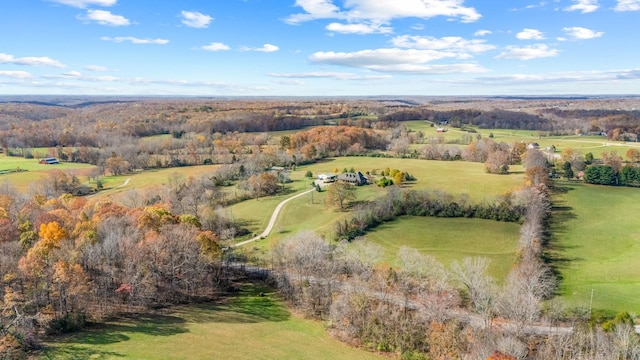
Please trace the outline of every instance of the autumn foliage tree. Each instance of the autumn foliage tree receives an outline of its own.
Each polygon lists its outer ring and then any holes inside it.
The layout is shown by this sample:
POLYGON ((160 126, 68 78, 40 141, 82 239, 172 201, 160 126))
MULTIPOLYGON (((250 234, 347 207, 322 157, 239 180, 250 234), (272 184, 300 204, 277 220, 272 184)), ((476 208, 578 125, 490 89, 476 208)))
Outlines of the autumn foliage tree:
POLYGON ((348 201, 352 201, 356 199, 355 191, 356 187, 348 183, 339 181, 333 184, 327 188, 326 204, 331 207, 337 208, 341 210, 344 209, 345 203, 348 201))
POLYGON ((279 188, 278 181, 277 177, 271 173, 267 172, 263 172, 252 176, 247 180, 247 187, 256 198, 257 199, 262 196, 266 196, 273 195, 277 192, 279 188))

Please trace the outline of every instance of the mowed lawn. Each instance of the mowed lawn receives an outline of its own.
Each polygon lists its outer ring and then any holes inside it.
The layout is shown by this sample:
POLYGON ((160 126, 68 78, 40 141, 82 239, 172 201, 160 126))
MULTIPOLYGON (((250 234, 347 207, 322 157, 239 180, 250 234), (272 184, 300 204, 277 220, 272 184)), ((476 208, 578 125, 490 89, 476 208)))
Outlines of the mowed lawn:
POLYGON ((562 297, 571 305, 588 307, 593 289, 593 308, 613 312, 626 311, 640 314, 640 225, 638 218, 640 203, 640 189, 635 188, 602 186, 565 181, 558 183, 567 193, 554 196, 554 204, 558 207, 554 213, 554 224, 552 230, 554 238, 551 244, 552 254, 562 275, 561 288, 562 297))
POLYGON ((213 176, 214 171, 218 169, 221 165, 200 165, 198 166, 193 166, 173 168, 154 169, 117 176, 106 176, 101 178, 104 184, 105 190, 100 192, 100 196, 112 195, 124 192, 133 189, 140 191, 158 189, 160 186, 169 184, 171 178, 176 176, 181 177, 185 180, 191 177, 197 179, 206 176, 213 176))
POLYGON ((46 177, 47 173, 53 170, 59 170, 72 173, 80 177, 95 167, 93 165, 77 163, 60 162, 60 164, 50 165, 39 164, 38 159, 27 159, 20 157, 10 157, 0 153, 0 173, 9 170, 13 170, 20 169, 20 172, 13 172, 4 174, 0 174, 0 182, 7 181, 19 191, 24 192, 28 190, 30 184, 42 178, 46 177))
POLYGON ((442 218, 405 216, 384 224, 369 233, 365 236, 367 240, 381 245, 385 252, 386 260, 393 266, 397 260, 397 254, 399 249, 404 246, 413 248, 426 255, 431 255, 448 269, 454 260, 459 262, 466 257, 485 257, 491 260, 488 273, 498 281, 502 281, 514 265, 518 243, 520 226, 518 223, 499 222, 490 220, 461 218, 442 218))
MULTIPOLYGON (((446 128, 449 130, 443 134, 436 131, 437 127, 431 127, 429 122, 422 120, 414 120, 412 121, 403 122, 408 128, 414 131, 422 131, 424 134, 425 143, 432 138, 443 138, 445 142, 460 141, 465 134, 471 135, 474 139, 478 134, 487 139, 492 134, 492 140, 499 142, 504 142, 509 144, 518 142, 533 143, 538 143, 542 149, 548 146, 555 146, 557 155, 561 153, 563 149, 572 148, 579 151, 584 154, 591 152, 595 157, 599 157, 602 152, 616 151, 620 155, 624 157, 627 150, 631 148, 640 149, 640 143, 631 143, 619 141, 609 141, 606 136, 580 136, 576 135, 560 136, 541 136, 544 132, 539 132, 532 130, 490 129, 481 129, 474 127, 478 133, 468 133, 455 128, 446 128)), ((418 144, 411 147, 420 149, 423 145, 418 144)))
POLYGON ((140 316, 136 318, 113 321, 87 331, 46 343, 46 348, 38 359, 116 359, 120 358, 164 360, 177 359, 375 359, 384 358, 373 353, 350 347, 330 337, 321 323, 304 319, 290 313, 281 301, 266 288, 247 283, 238 294, 218 304, 206 304, 185 306, 165 311, 161 314, 140 316), (265 292, 265 296, 259 296, 259 292, 265 292))
POLYGON ((370 176, 375 180, 381 178, 380 172, 386 168, 395 169, 408 173, 417 178, 416 182, 407 186, 416 189, 429 189, 446 191, 455 194, 467 193, 474 199, 480 200, 497 195, 521 186, 524 182, 523 168, 517 164, 511 167, 512 174, 506 175, 499 175, 487 174, 484 169, 484 165, 480 163, 457 161, 436 161, 413 159, 389 158, 357 157, 341 157, 298 168, 304 174, 308 169, 315 176, 321 173, 329 173, 337 168, 341 173, 344 168, 352 168, 363 173, 376 171, 378 175, 370 176))
MULTIPOLYGON (((313 165, 299 166, 290 176, 294 183, 287 185, 291 193, 265 198, 247 200, 229 207, 233 218, 244 223, 252 233, 258 233, 264 230, 277 204, 293 194, 311 188, 312 179, 303 177, 307 171, 311 171, 314 177, 322 173, 332 173, 335 168, 341 172, 345 168, 363 172, 376 170, 378 174, 387 167, 410 173, 418 180, 402 186, 407 189, 427 189, 444 191, 456 194, 469 194, 474 201, 491 200, 497 196, 522 186, 524 179, 521 166, 514 166, 514 173, 509 175, 496 175, 488 174, 484 171, 483 164, 457 161, 432 161, 413 159, 355 157, 331 158, 313 165)), ((285 205, 269 238, 282 238, 282 234, 286 235, 302 230, 314 230, 324 235, 329 235, 336 220, 343 220, 350 217, 349 209, 338 211, 325 205, 326 193, 316 193, 295 200, 285 205)), ((388 190, 372 185, 357 187, 356 193, 357 201, 371 200, 385 195, 388 190)), ((371 180, 379 179, 382 175, 370 176, 371 180)))

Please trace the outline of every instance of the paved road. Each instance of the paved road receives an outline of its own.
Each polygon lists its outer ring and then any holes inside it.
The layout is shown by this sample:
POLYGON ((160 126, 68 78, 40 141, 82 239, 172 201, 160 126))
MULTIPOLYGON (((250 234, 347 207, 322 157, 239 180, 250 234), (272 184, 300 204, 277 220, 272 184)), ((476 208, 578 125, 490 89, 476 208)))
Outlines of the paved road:
POLYGON ((250 239, 241 242, 234 245, 236 247, 242 246, 268 236, 271 231, 282 208, 286 203, 292 200, 305 195, 313 191, 317 191, 315 189, 311 189, 295 195, 291 197, 284 200, 277 205, 266 228, 262 233, 250 239))

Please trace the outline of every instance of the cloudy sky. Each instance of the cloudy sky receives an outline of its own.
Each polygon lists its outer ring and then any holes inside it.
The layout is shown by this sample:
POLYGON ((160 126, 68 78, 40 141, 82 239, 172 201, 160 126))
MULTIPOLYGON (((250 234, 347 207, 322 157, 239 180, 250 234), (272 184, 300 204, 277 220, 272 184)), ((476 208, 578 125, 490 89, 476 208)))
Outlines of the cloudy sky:
POLYGON ((532 95, 555 94, 638 94, 640 87, 640 50, 637 31, 640 21, 640 0, 233 0, 1 0, 0 10, 0 94, 203 95, 307 96, 358 95, 532 95))

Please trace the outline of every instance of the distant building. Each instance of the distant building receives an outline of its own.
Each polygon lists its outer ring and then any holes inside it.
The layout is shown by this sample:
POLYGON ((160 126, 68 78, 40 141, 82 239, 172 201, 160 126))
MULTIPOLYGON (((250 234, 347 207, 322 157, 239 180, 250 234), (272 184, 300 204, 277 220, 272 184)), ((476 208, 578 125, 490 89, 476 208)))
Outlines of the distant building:
POLYGON ((318 176, 318 180, 324 183, 331 183, 336 181, 338 177, 338 175, 334 174, 319 174, 318 176))
POLYGON ((344 173, 339 175, 338 177, 338 181, 341 181, 349 183, 358 186, 364 185, 368 183, 368 179, 360 172, 356 172, 358 173, 344 173))
POLYGON ((39 161, 40 164, 45 164, 50 165, 55 164, 59 164, 59 162, 56 158, 52 157, 47 157, 49 158, 44 158, 39 161))

